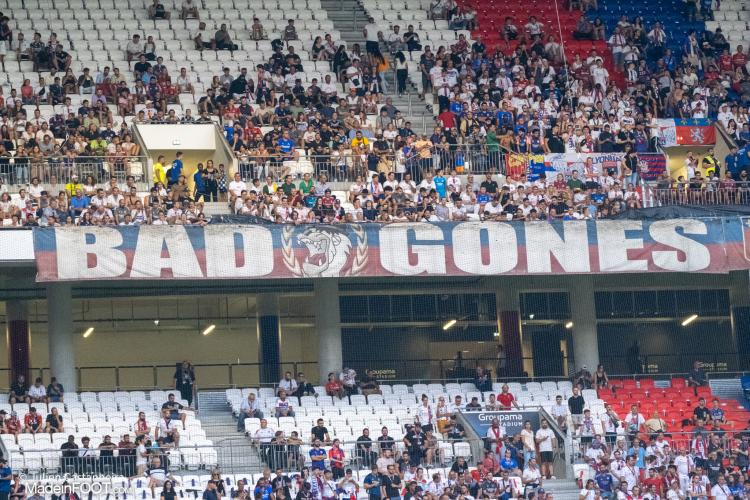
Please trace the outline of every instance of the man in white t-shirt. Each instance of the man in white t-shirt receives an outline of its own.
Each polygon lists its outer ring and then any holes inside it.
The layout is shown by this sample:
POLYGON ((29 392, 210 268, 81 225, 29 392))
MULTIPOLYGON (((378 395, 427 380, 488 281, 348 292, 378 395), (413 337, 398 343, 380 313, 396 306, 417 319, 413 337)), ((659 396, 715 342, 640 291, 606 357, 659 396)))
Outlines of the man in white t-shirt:
POLYGON ((228 188, 233 200, 241 196, 242 191, 247 190, 247 186, 245 182, 241 178, 240 173, 235 173, 234 178, 229 184, 228 188))
POLYGON ((179 447, 180 434, 178 432, 176 424, 177 420, 172 420, 169 408, 162 408, 162 416, 159 421, 156 431, 156 438, 157 440, 161 439, 165 444, 172 444, 176 447, 179 447))
POLYGON ((138 60, 140 56, 144 53, 144 47, 139 34, 134 34, 131 41, 128 42, 126 46, 126 59, 130 67, 131 60, 138 60))
POLYGON ((32 403, 47 403, 47 398, 46 389, 42 383, 42 379, 38 377, 33 385, 28 389, 28 395, 32 403))
POLYGON ((290 401, 287 397, 287 394, 285 390, 281 390, 279 393, 279 398, 276 403, 275 408, 275 415, 277 418, 282 417, 289 416, 293 417, 294 415, 293 407, 290 401))
POLYGON ((379 29, 373 18, 369 16, 368 20, 368 24, 366 24, 363 30, 363 34, 365 38, 366 42, 366 50, 368 54, 374 54, 379 51, 379 29))
POLYGON ((545 478, 550 478, 554 475, 553 468, 553 451, 556 446, 556 439, 553 431, 550 427, 546 419, 541 420, 541 427, 536 431, 535 440, 539 450, 541 462, 541 468, 545 478))

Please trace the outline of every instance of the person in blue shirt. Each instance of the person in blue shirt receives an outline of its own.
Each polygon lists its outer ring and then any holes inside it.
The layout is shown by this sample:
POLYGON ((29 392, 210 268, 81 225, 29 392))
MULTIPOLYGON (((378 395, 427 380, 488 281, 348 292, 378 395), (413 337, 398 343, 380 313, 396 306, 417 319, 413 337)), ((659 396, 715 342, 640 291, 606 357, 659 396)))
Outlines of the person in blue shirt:
POLYGON ((182 173, 183 165, 182 157, 184 152, 178 151, 176 154, 169 171, 168 185, 170 186, 177 183, 182 173))
POLYGON ((606 465, 602 465, 598 471, 595 476, 595 481, 599 487, 600 493, 601 498, 613 498, 613 486, 614 480, 612 475, 609 471, 609 467, 606 465))
POLYGON ((313 447, 309 450, 309 455, 311 459, 311 467, 313 470, 317 469, 321 470, 325 470, 325 461, 327 454, 325 450, 321 446, 320 441, 316 439, 313 444, 313 447))
POLYGON ((206 188, 206 173, 204 167, 202 163, 197 163, 197 169, 193 176, 195 190, 194 201, 198 201, 203 198, 205 202, 206 188))
POLYGON ((440 198, 445 198, 447 189, 447 179, 443 175, 443 170, 438 170, 436 177, 434 177, 433 181, 435 185, 435 188, 440 198))
POLYGON ((645 468, 645 449, 641 445, 641 441, 637 438, 633 439, 632 447, 628 448, 627 456, 634 456, 636 459, 636 463, 637 467, 641 468, 645 468))
POLYGON ((519 469, 518 461, 512 457, 512 449, 506 449, 503 458, 500 462, 500 466, 502 470, 507 471, 513 472, 519 469))
POLYGON ((284 131, 282 135, 278 140, 278 144, 280 152, 282 153, 285 159, 290 159, 294 156, 296 160, 297 153, 295 150, 295 145, 294 141, 290 137, 288 131, 284 131))
POLYGON ((7 500, 11 491, 12 469, 7 466, 7 460, 3 458, 0 458, 0 500, 7 500))
POLYGON ((273 491, 272 487, 265 478, 261 477, 258 481, 257 485, 254 489, 254 498, 264 500, 269 500, 273 491))
POLYGON ((377 465, 373 463, 371 467, 371 471, 364 479, 364 488, 367 493, 370 500, 379 500, 381 497, 381 483, 380 476, 377 465))
POLYGON ((725 158, 725 164, 728 172, 730 172, 733 178, 737 181, 739 174, 738 164, 739 162, 738 148, 735 146, 730 147, 730 152, 725 158))
POLYGON ((84 195, 81 189, 76 189, 75 196, 71 198, 70 203, 70 215, 75 218, 76 217, 80 217, 84 210, 88 208, 90 204, 90 198, 84 195))
POLYGON ((491 200, 492 196, 492 194, 488 193, 487 194, 486 187, 482 186, 480 186, 480 190, 477 194, 477 202, 480 203, 487 203, 491 200))

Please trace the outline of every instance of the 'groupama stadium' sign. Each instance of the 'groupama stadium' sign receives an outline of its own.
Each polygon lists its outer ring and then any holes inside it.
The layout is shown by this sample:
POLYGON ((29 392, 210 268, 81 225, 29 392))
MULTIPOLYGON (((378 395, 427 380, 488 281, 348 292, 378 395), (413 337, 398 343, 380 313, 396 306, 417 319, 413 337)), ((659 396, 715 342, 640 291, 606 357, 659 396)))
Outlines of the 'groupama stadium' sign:
POLYGON ((719 273, 750 268, 750 224, 743 217, 702 219, 676 219, 652 221, 623 220, 547 222, 468 222, 325 225, 239 225, 86 227, 34 228, 34 249, 39 281, 122 279, 235 279, 400 276, 481 276, 485 275, 646 272, 706 272, 719 273))

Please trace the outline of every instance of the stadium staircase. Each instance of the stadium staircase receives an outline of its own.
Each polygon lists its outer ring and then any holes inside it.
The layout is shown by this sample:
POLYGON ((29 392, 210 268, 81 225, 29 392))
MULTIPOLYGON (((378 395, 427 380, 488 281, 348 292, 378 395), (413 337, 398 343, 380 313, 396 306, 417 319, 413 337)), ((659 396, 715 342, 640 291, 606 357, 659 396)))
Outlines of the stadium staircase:
POLYGON ((227 409, 226 395, 224 391, 198 391, 198 407, 200 416, 207 438, 213 441, 218 455, 218 464, 223 473, 254 473, 262 471, 262 464, 256 449, 251 445, 249 440, 237 431, 237 425, 231 413, 227 409))
MULTIPOLYGON (((365 51, 365 39, 362 32, 363 28, 367 23, 369 14, 358 0, 322 0, 321 5, 327 12, 328 19, 332 21, 335 29, 339 31, 343 40, 347 42, 347 48, 356 43, 365 51)), ((396 94, 395 71, 390 70, 387 74, 388 91, 385 96, 391 98, 394 106, 401 111, 405 119, 412 122, 412 129, 417 133, 430 132, 435 121, 432 110, 426 106, 424 101, 418 97, 416 88, 409 82, 407 86, 407 94, 400 97, 396 94)))

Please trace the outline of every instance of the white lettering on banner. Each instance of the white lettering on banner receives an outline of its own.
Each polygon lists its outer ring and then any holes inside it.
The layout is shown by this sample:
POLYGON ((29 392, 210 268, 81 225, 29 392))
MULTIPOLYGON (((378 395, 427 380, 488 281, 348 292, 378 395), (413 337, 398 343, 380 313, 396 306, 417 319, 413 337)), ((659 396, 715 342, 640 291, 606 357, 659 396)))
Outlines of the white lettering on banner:
POLYGON ((655 265, 666 270, 683 272, 703 270, 711 265, 711 256, 707 247, 700 243, 678 233, 676 229, 681 228, 685 234, 706 235, 708 231, 707 226, 702 221, 691 219, 671 220, 655 221, 649 225, 649 233, 656 242, 673 247, 675 251, 653 251, 652 256, 655 265), (684 261, 679 260, 680 253, 684 253, 685 257, 684 261))
POLYGON ((203 274, 199 265, 197 257, 184 227, 180 226, 140 226, 131 273, 131 278, 160 278, 162 269, 170 269, 174 278, 202 278, 203 274), (166 248, 168 255, 163 257, 161 252, 166 248))
POLYGON ((72 231, 64 229, 55 229, 57 276, 59 280, 78 279, 102 279, 118 277, 124 274, 127 268, 126 254, 116 249, 123 241, 122 233, 114 228, 98 227, 90 232, 83 230, 72 231), (94 265, 89 268, 89 255, 94 257, 94 265), (87 242, 87 237, 92 240, 91 244, 87 242))
POLYGON ((590 264, 588 256, 588 246, 587 225, 578 221, 567 221, 562 223, 563 231, 562 238, 552 225, 547 222, 528 222, 524 225, 526 246, 528 273, 552 273, 552 266, 551 255, 556 258, 565 273, 582 273, 590 271, 590 264))
POLYGON ((620 220, 622 221, 596 221, 600 271, 645 271, 649 268, 647 260, 638 259, 628 260, 627 249, 643 249, 643 238, 627 238, 624 231, 634 231, 643 232, 642 222, 638 221, 620 220))
POLYGON ((397 275, 416 275, 421 273, 432 274, 446 274, 444 239, 443 232, 440 227, 423 223, 397 223, 382 227, 379 232, 381 265, 387 270, 397 275), (412 231, 417 242, 410 247, 408 236, 412 231), (422 240, 434 240, 440 244, 418 244, 422 240), (411 254, 415 255, 416 261, 413 265, 409 259, 411 254))
POLYGON ((227 228, 217 225, 213 226, 209 225, 204 227, 204 235, 206 258, 206 273, 208 278, 220 277, 225 278, 247 278, 263 276, 273 272, 274 262, 273 240, 271 232, 263 226, 248 226, 227 228), (241 247, 238 252, 235 248, 235 236, 241 237, 241 247))
POLYGON ((467 273, 477 275, 489 275, 506 273, 516 267, 518 259, 516 231, 509 224, 503 223, 495 223, 469 222, 456 225, 452 231, 453 257, 456 267, 467 273), (482 260, 482 254, 481 239, 482 231, 486 231, 488 236, 489 262, 485 264, 482 260))

